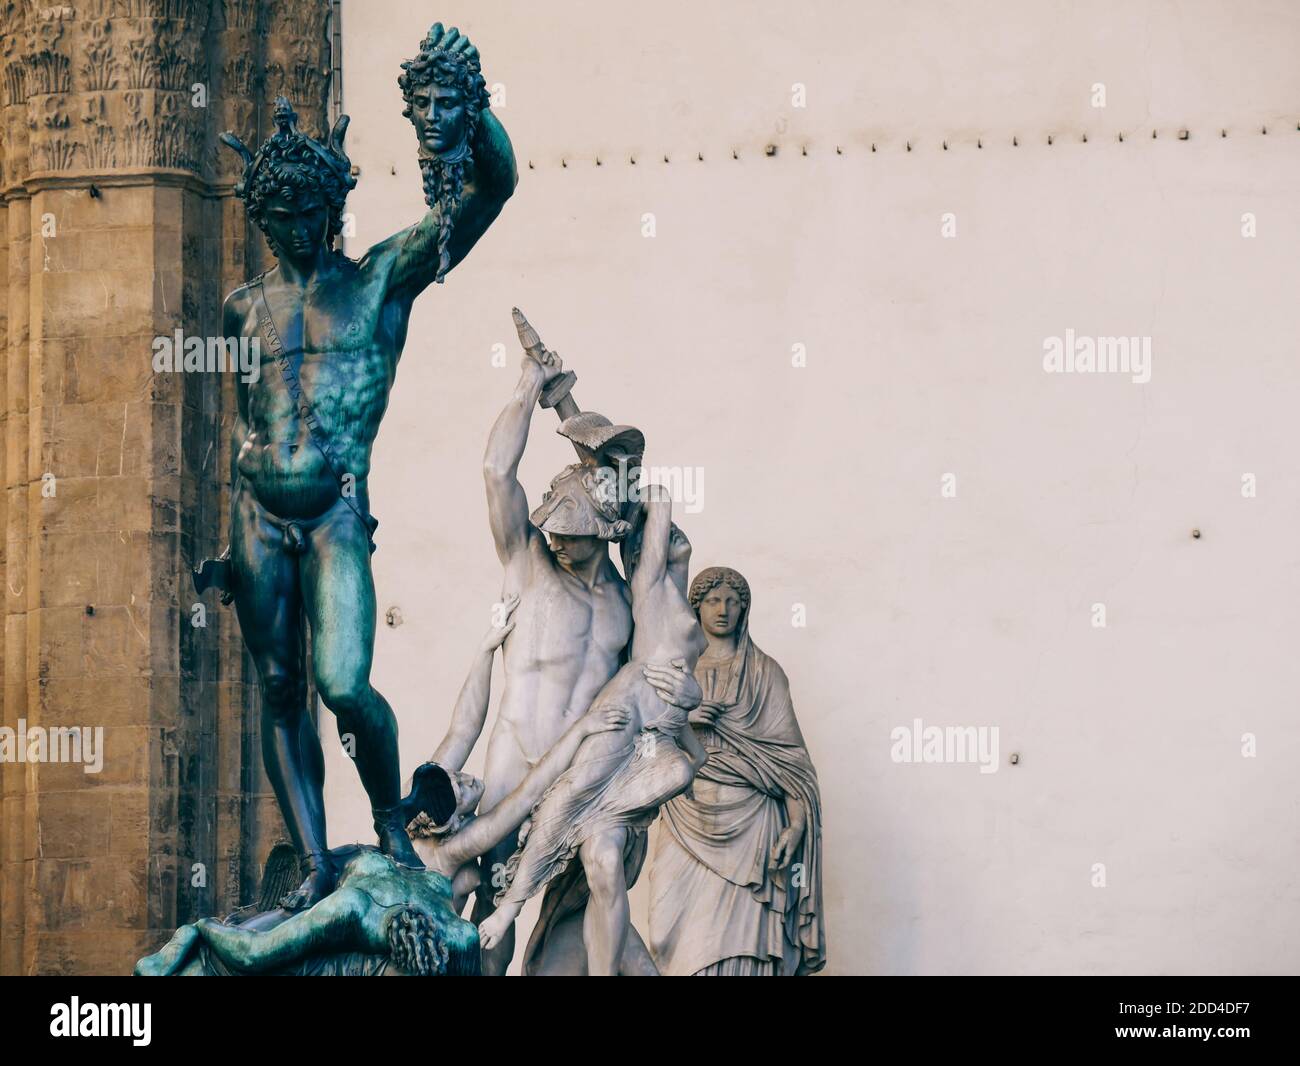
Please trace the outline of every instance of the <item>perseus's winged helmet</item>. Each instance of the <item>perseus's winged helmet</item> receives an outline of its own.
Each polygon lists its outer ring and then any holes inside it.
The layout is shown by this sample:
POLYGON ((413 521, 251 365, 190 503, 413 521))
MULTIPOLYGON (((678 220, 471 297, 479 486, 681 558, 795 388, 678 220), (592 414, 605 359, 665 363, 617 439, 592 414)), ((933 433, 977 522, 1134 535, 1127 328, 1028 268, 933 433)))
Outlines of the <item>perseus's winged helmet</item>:
POLYGON ((349 116, 341 115, 335 124, 325 145, 297 129, 298 117, 287 98, 278 95, 275 100, 273 116, 276 132, 264 141, 255 154, 231 131, 220 133, 220 140, 240 155, 244 162, 244 170, 241 179, 234 186, 235 195, 243 199, 252 187, 260 169, 270 157, 283 155, 288 148, 304 146, 315 156, 318 161, 343 183, 344 188, 349 191, 357 185, 350 161, 344 152, 343 143, 350 120, 349 116))

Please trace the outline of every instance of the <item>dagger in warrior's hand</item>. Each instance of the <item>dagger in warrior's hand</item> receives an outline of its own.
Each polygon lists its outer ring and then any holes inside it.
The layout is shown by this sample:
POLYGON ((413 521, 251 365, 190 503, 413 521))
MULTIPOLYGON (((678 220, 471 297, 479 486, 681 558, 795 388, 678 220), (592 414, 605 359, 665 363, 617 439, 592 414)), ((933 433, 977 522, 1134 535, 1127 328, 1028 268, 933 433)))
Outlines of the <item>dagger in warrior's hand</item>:
MULTIPOLYGON (((577 374, 567 370, 549 379, 538 400, 541 407, 553 407, 562 422, 558 432, 571 441, 581 462, 597 466, 606 466, 625 472, 638 470, 645 446, 644 435, 633 426, 614 425, 605 417, 595 412, 582 413, 571 393, 577 374)), ((518 309, 512 311, 520 342, 527 356, 541 363, 547 351, 537 332, 518 309)))
MULTIPOLYGON (((576 373, 567 369, 547 383, 539 399, 542 408, 554 408, 561 421, 581 412, 570 392, 576 381, 576 373)), ((518 308, 511 309, 519 340, 527 355, 539 362, 546 349, 538 334, 518 308)))

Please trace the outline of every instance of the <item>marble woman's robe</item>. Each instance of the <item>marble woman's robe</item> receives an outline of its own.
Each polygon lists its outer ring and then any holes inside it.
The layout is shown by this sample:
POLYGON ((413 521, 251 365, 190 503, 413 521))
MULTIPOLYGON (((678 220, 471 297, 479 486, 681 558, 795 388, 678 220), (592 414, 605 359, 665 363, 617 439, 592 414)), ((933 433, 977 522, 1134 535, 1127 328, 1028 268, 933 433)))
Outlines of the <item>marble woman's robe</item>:
POLYGON ((728 665, 702 661, 695 671, 705 699, 724 706, 713 727, 695 730, 710 759, 694 780, 691 792, 665 803, 651 863, 649 945, 660 971, 665 975, 720 974, 803 975, 825 966, 825 940, 822 914, 821 821, 818 781, 795 717, 787 679, 781 667, 753 644, 746 632, 740 635, 737 652, 728 665), (808 825, 790 866, 775 872, 768 869, 770 852, 787 823, 784 799, 788 794, 802 802, 808 825))

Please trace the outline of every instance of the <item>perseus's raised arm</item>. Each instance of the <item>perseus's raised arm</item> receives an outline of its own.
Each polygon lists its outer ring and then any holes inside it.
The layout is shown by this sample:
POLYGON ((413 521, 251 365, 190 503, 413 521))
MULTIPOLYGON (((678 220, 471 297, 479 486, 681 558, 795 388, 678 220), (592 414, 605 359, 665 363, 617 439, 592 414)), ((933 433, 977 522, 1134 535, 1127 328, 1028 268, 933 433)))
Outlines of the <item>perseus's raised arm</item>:
POLYGON ((492 112, 486 111, 481 115, 473 148, 473 163, 469 179, 465 183, 458 215, 454 216, 450 244, 451 267, 461 261, 498 216, 506 202, 513 194, 518 182, 517 167, 512 145, 506 130, 492 112))
POLYGON ((496 218, 517 184, 517 170, 510 138, 493 113, 480 69, 477 49, 459 31, 434 24, 415 58, 404 63, 399 83, 406 106, 404 112, 415 128, 425 199, 430 209, 420 222, 371 250, 381 260, 390 260, 389 293, 400 292, 412 298, 430 284, 439 281, 465 257, 496 218))
POLYGON ((413 297, 443 276, 461 262, 497 217, 514 190, 517 180, 513 150, 504 128, 489 111, 482 116, 469 176, 465 178, 458 200, 438 204, 430 209, 418 224, 390 239, 396 244, 388 288, 390 292, 404 291, 413 297), (444 228, 444 218, 451 220, 444 228))

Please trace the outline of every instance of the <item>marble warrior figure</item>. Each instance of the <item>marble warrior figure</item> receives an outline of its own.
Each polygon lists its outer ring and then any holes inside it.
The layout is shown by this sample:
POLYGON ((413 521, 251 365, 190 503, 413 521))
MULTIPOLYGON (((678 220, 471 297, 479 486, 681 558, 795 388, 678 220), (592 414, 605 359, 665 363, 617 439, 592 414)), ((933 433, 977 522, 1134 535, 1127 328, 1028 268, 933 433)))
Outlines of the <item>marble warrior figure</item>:
POLYGON ((264 762, 292 839, 309 873, 285 902, 290 909, 312 906, 334 889, 337 872, 326 846, 322 749, 306 704, 305 626, 311 626, 313 681, 348 745, 371 803, 380 850, 403 865, 421 866, 401 819, 396 718, 370 681, 377 610, 370 560, 376 523, 370 512, 367 488, 372 446, 392 387, 414 300, 431 283, 439 282, 469 253, 513 192, 517 178, 510 140, 490 111, 477 51, 459 31, 435 24, 398 81, 415 130, 429 211, 420 221, 374 246, 355 262, 335 249, 346 195, 355 182, 342 144, 349 118, 342 116, 324 145, 301 133, 288 101, 276 100, 275 132, 254 155, 230 133, 221 138, 246 161, 237 192, 279 261, 273 269, 231 293, 224 304, 223 335, 261 338, 262 366, 256 382, 238 384, 238 413, 233 432, 231 539, 228 558, 201 567, 195 585, 217 584, 235 604, 244 640, 260 672, 264 762))
POLYGON ((579 746, 571 765, 545 793, 519 835, 519 848, 508 862, 495 913, 478 925, 483 946, 490 949, 529 898, 579 860, 589 895, 582 923, 589 975, 615 975, 621 970, 629 931, 628 890, 640 869, 635 836, 643 834, 658 813, 659 805, 684 791, 708 758, 687 723, 687 710, 666 703, 643 675, 647 665, 681 659, 691 671, 707 642, 687 601, 687 575, 692 547, 671 519, 671 505, 666 491, 655 485, 645 491, 643 530, 624 560, 630 571, 634 626, 629 662, 604 686, 592 704, 592 713, 620 707, 630 715, 624 728, 590 736, 579 746))
MULTIPOLYGON (((610 558, 609 545, 623 540, 632 529, 627 504, 611 492, 614 462, 639 461, 645 439, 632 427, 616 426, 593 412, 580 413, 568 392, 575 378, 554 352, 547 350, 525 318, 516 309, 515 322, 525 352, 519 384, 490 432, 484 463, 490 528, 505 574, 503 595, 520 595, 514 631, 503 646, 504 692, 486 755, 484 805, 491 809, 513 790, 577 717, 582 717, 625 660, 633 623, 629 589, 610 558), (573 443, 580 460, 557 474, 540 505, 532 513, 517 474, 534 412, 540 401, 563 418, 559 432, 573 443)), ((643 660, 636 669, 667 704, 689 711, 700 701, 700 688, 680 659, 643 660)), ((473 918, 479 924, 492 913, 507 861, 517 846, 513 833, 485 856, 473 918)), ((514 953, 513 922, 494 923, 490 949, 484 951, 484 974, 503 975, 514 953)))

